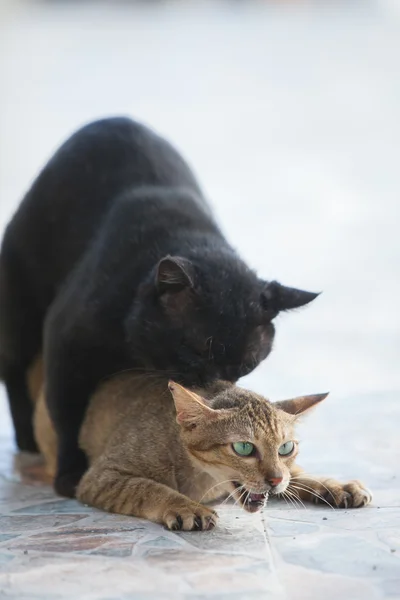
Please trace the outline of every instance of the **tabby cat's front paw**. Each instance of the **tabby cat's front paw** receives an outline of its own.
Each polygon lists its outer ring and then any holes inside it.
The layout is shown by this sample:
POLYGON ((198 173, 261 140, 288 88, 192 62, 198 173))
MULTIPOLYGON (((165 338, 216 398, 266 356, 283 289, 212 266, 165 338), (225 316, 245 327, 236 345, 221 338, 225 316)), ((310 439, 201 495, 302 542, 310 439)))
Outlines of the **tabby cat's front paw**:
POLYGON ((173 531, 203 531, 212 529, 215 527, 218 517, 216 512, 200 504, 191 503, 186 506, 172 507, 164 513, 163 521, 166 527, 173 531))
POLYGON ((364 487, 362 483, 356 480, 344 484, 332 479, 325 480, 319 487, 318 495, 315 495, 313 500, 315 504, 329 504, 336 508, 357 508, 362 507, 370 503, 372 499, 372 495, 370 491, 364 487))

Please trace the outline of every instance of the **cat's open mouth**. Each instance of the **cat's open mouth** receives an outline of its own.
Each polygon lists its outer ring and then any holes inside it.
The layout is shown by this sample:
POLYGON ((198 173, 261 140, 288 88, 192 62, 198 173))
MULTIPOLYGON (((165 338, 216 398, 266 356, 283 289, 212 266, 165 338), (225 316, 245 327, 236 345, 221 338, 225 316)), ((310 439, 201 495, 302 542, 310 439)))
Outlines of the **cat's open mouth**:
POLYGON ((268 499, 268 492, 258 493, 252 492, 246 488, 238 482, 233 482, 236 491, 237 489, 236 495, 243 508, 249 512, 256 512, 262 509, 268 499))

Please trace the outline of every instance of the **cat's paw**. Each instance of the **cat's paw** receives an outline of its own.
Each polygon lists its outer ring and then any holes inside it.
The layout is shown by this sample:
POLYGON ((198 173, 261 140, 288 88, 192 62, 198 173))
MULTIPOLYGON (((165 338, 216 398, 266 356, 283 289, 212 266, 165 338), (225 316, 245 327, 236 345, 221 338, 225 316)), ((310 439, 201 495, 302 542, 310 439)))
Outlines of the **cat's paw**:
POLYGON ((336 508, 357 508, 365 506, 371 502, 372 498, 372 494, 368 489, 364 487, 362 483, 356 480, 343 484, 333 479, 329 479, 318 485, 319 489, 315 491, 319 494, 315 495, 313 500, 315 504, 328 504, 336 508))
POLYGON ((201 531, 210 530, 215 527, 218 517, 217 513, 211 509, 200 504, 190 503, 186 506, 172 507, 164 514, 163 521, 166 527, 172 531, 201 531))
POLYGON ((80 480, 82 477, 84 471, 80 470, 75 472, 62 474, 63 475, 57 475, 54 481, 54 487, 56 492, 60 495, 69 498, 76 498, 76 490, 80 480))

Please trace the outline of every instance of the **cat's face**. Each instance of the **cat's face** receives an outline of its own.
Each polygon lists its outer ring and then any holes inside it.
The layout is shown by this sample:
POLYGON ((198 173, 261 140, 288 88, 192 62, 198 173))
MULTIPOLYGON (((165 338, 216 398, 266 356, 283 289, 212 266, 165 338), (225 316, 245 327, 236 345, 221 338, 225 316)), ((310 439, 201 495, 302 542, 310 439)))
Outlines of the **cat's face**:
POLYGON ((154 370, 166 373, 172 378, 186 385, 203 385, 218 379, 234 382, 254 369, 271 352, 275 331, 272 321, 281 311, 299 307, 313 300, 318 295, 286 287, 275 282, 267 283, 258 279, 241 261, 229 257, 214 265, 206 272, 186 259, 175 257, 162 259, 157 267, 156 274, 139 289, 137 300, 126 323, 127 334, 132 354, 141 360, 146 371, 154 370))
POLYGON ((297 416, 325 398, 327 394, 308 396, 273 404, 261 396, 234 386, 229 387, 210 400, 206 400, 193 392, 171 382, 170 389, 173 395, 177 412, 177 421, 181 427, 181 436, 193 460, 212 476, 217 482, 221 482, 220 494, 227 493, 247 511, 255 512, 261 509, 270 495, 281 494, 285 492, 290 480, 290 468, 298 453, 298 443, 295 436, 294 428, 297 416))

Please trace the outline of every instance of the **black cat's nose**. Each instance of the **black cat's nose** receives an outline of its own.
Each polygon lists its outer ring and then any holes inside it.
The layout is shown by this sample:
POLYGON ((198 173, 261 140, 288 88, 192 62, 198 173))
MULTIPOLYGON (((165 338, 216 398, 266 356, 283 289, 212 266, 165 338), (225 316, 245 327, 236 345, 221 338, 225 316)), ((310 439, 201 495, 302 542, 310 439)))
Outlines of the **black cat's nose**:
POLYGON ((266 481, 272 488, 278 486, 283 480, 283 478, 281 474, 276 474, 272 477, 270 477, 266 479, 266 481))

